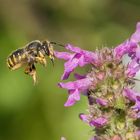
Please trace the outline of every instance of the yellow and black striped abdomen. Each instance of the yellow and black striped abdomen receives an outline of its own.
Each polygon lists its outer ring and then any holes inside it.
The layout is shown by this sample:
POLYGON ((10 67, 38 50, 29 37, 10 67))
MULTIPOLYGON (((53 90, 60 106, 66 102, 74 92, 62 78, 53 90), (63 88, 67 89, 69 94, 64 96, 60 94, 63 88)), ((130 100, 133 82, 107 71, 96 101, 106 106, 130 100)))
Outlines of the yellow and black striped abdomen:
POLYGON ((10 69, 13 70, 20 68, 22 66, 24 66, 22 65, 26 63, 26 55, 24 49, 19 49, 15 51, 7 58, 7 64, 10 69))

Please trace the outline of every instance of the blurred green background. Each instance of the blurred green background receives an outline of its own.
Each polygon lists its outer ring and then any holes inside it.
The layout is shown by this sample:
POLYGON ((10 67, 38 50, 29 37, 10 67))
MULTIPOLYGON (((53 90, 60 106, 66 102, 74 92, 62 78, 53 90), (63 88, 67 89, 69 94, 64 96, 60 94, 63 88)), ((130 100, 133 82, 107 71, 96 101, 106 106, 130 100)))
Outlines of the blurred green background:
MULTIPOLYGON (((67 91, 63 89, 58 88, 57 85, 63 72, 63 61, 57 60, 55 62, 55 67, 52 66, 49 60, 47 69, 37 64, 37 70, 39 81, 38 85, 34 86, 31 78, 23 73, 23 69, 10 72, 6 65, 6 57, 14 50, 23 46, 29 42, 37 39, 42 40, 46 39, 64 44, 69 43, 79 46, 82 48, 90 50, 94 50, 101 47, 106 46, 112 47, 120 43, 130 36, 130 35, 135 29, 136 22, 140 20, 140 0, 62 0, 0 0, 0 140, 60 140, 60 136, 65 136, 69 140, 87 140, 92 133, 92 130, 78 119, 78 114, 82 112, 86 112, 87 104, 86 98, 83 95, 81 101, 72 107, 66 108, 63 105, 67 98, 67 91)), ((88 69, 83 69, 78 71, 83 73, 88 69)), ((58 46, 55 50, 61 50, 58 46)))

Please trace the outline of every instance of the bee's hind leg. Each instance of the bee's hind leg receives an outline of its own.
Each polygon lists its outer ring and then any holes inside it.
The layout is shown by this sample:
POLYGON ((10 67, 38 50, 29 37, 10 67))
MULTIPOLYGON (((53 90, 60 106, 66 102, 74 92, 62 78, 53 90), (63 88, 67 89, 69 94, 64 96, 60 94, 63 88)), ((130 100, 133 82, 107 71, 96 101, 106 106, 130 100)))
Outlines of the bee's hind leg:
POLYGON ((24 74, 27 74, 31 76, 32 76, 34 84, 38 83, 37 82, 37 79, 36 68, 34 64, 28 64, 27 67, 26 67, 24 72, 26 73, 24 74))

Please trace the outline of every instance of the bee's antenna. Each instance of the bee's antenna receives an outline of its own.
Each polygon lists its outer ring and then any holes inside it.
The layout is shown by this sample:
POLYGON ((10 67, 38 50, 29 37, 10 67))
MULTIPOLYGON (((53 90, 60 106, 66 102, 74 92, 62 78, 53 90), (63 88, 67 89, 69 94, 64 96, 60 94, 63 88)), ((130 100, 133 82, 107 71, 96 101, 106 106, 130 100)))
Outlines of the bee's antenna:
POLYGON ((66 47, 64 45, 54 42, 50 42, 50 44, 54 44, 62 47, 66 47))

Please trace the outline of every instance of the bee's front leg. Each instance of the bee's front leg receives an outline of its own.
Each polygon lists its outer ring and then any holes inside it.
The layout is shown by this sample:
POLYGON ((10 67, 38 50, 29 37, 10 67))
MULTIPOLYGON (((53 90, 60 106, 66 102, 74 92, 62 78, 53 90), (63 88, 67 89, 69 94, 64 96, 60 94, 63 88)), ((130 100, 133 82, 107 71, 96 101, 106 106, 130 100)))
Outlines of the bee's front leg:
POLYGON ((36 57, 36 62, 38 62, 44 66, 46 67, 47 63, 46 59, 44 58, 46 57, 36 57))
POLYGON ((38 50, 37 55, 35 58, 36 60, 36 62, 38 62, 44 66, 46 67, 47 63, 44 53, 42 51, 38 50))

